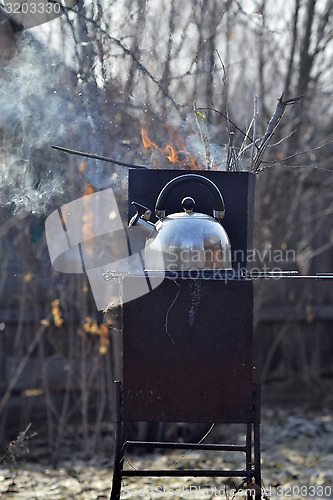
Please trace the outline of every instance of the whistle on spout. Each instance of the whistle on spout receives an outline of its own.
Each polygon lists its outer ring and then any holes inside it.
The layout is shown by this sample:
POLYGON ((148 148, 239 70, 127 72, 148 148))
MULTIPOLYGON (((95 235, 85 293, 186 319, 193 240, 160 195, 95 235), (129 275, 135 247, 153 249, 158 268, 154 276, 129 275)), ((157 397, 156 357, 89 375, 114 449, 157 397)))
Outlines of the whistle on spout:
POLYGON ((158 232, 154 224, 149 221, 151 214, 151 210, 144 206, 136 202, 131 203, 136 209, 136 213, 129 222, 129 227, 144 236, 146 239, 154 237, 158 232))

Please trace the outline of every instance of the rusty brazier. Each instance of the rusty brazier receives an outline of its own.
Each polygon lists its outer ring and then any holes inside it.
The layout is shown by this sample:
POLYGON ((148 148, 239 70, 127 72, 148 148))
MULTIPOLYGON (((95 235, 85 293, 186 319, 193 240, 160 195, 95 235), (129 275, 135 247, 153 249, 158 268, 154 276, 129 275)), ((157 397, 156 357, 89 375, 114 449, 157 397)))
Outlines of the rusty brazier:
MULTIPOLYGON (((120 499, 122 476, 188 476, 243 477, 248 487, 248 498, 261 499, 260 452, 260 404, 259 385, 254 383, 253 368, 253 283, 239 271, 247 268, 246 256, 252 248, 254 194, 254 175, 246 172, 195 171, 195 173, 212 181, 222 193, 226 212, 223 224, 231 242, 232 268, 217 275, 213 272, 168 274, 160 285, 141 297, 123 304, 123 380, 115 382, 116 405, 114 474, 111 500, 120 499), (165 449, 213 449, 217 451, 238 451, 245 453, 244 470, 123 470, 125 449, 144 446, 165 449), (245 445, 125 441, 126 421, 208 423, 246 423, 245 445)), ((129 171, 129 220, 136 214, 131 202, 135 201, 146 207, 154 207, 158 194, 169 181, 179 176, 187 175, 185 170, 151 170, 129 171)), ((195 182, 182 182, 169 194, 166 211, 172 214, 179 211, 181 199, 189 196, 196 200, 195 210, 206 214, 212 211, 212 200, 205 186, 195 182)), ((128 276, 123 279, 124 290, 135 287, 139 276, 128 276)))

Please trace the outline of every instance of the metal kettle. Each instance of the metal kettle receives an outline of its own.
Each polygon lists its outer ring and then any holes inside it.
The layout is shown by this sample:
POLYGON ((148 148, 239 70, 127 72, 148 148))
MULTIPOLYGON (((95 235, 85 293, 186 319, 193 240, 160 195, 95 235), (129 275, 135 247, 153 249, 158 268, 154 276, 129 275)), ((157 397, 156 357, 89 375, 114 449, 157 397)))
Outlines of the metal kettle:
POLYGON ((145 236, 146 240, 145 249, 145 270, 160 271, 174 271, 198 269, 213 269, 226 270, 231 269, 231 250, 228 235, 220 223, 225 213, 224 201, 218 187, 208 178, 195 174, 187 174, 176 177, 166 184, 159 194, 155 206, 155 213, 158 220, 155 224, 149 221, 151 214, 151 210, 136 202, 132 202, 138 212, 130 220, 129 227, 145 236), (170 192, 181 183, 188 183, 192 181, 197 182, 207 187, 210 191, 214 199, 213 216, 194 211, 195 201, 190 197, 185 197, 181 203, 184 211, 167 215, 165 208, 170 192))

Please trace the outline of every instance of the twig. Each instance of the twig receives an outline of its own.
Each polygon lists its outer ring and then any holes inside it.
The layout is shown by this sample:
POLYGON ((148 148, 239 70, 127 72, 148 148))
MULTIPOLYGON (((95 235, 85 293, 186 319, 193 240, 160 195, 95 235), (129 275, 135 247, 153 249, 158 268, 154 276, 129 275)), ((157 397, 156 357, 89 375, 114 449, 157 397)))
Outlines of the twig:
POLYGON ((234 138, 234 133, 230 132, 228 148, 228 153, 226 165, 226 170, 228 171, 237 170, 237 158, 235 153, 234 138))
POLYGON ((322 148, 327 146, 332 143, 333 143, 333 140, 331 140, 319 146, 305 151, 299 152, 297 152, 289 156, 283 158, 279 160, 272 160, 268 162, 269 161, 262 161, 262 163, 279 163, 285 160, 287 160, 303 154, 307 154, 314 151, 322 149, 322 148))
MULTIPOLYGON (((258 151, 259 147, 257 145, 261 140, 261 138, 258 138, 255 143, 246 145, 245 141, 245 137, 239 151, 239 152, 237 156, 237 162, 241 157, 245 155, 243 154, 251 148, 255 147, 258 151)), ((249 134, 249 130, 250 131, 253 124, 253 117, 247 130, 247 134, 249 134)), ((252 138, 251 141, 252 143, 252 138)))
POLYGON ((251 171, 254 163, 255 151, 256 138, 257 132, 257 125, 258 111, 257 106, 258 108, 258 100, 256 96, 255 98, 254 103, 254 107, 253 126, 253 140, 252 144, 253 144, 252 150, 251 161, 251 171))
POLYGON ((278 102, 275 111, 269 122, 265 133, 262 139, 261 144, 259 148, 251 166, 252 168, 252 172, 258 171, 261 161, 262 156, 267 147, 269 141, 273 135, 276 129, 279 124, 287 106, 300 102, 303 96, 298 97, 289 99, 285 101, 283 99, 283 94, 278 100, 278 102))
POLYGON ((31 426, 31 423, 29 423, 24 431, 20 432, 16 439, 10 442, 8 446, 0 460, 0 464, 5 462, 7 457, 9 457, 13 460, 15 461, 15 453, 17 453, 19 447, 26 447, 28 439, 37 435, 36 433, 32 433, 31 435, 28 435, 28 432, 31 426))
POLYGON ((306 168, 319 170, 324 171, 331 173, 333 173, 333 169, 330 169, 313 165, 291 165, 279 164, 275 163, 274 165, 267 164, 267 165, 259 167, 258 171, 257 172, 265 170, 267 168, 286 168, 297 169, 306 168))
POLYGON ((93 154, 81 152, 73 150, 58 146, 52 146, 52 148, 61 151, 66 152, 70 154, 86 157, 98 160, 100 160, 112 163, 130 168, 140 168, 144 169, 148 167, 146 167, 141 165, 131 164, 105 157, 93 154))
POLYGON ((172 302, 170 306, 167 311, 165 321, 165 330, 170 339, 173 344, 175 343, 173 339, 168 330, 168 318, 170 311, 175 303, 179 295, 181 287, 177 282, 175 279, 174 282, 178 287, 177 293, 172 302))
MULTIPOLYGON (((192 451, 194 450, 190 449, 180 457, 174 462, 170 468, 170 469, 174 469, 177 464, 186 456, 192 451)), ((199 441, 197 444, 201 444, 211 432, 213 429, 215 425, 215 423, 214 422, 205 434, 199 441)))
POLYGON ((227 122, 227 129, 229 141, 228 144, 228 152, 226 166, 226 170, 232 170, 232 160, 235 160, 235 153, 233 149, 233 142, 234 138, 230 128, 229 111, 228 107, 228 103, 227 80, 225 67, 222 59, 217 49, 216 52, 221 65, 223 73, 222 81, 223 85, 225 101, 225 110, 227 122))
POLYGON ((194 101, 193 106, 197 124, 198 126, 201 139, 204 149, 206 169, 210 170, 212 163, 212 159, 210 151, 210 146, 207 127, 205 120, 203 115, 199 112, 195 102, 194 101))
MULTIPOLYGON (((213 111, 219 114, 224 118, 232 125, 236 128, 235 129, 239 131, 245 138, 252 142, 252 138, 235 124, 232 120, 221 112, 213 108, 209 107, 198 107, 197 110, 208 110, 213 111)), ((257 149, 259 149, 258 146, 257 149)))
MULTIPOLYGON (((288 139, 297 132, 297 129, 295 129, 286 136, 282 138, 278 141, 276 143, 270 144, 269 143, 268 147, 276 147, 276 146, 281 144, 284 141, 288 139)), ((264 163, 263 161, 262 163, 264 163)))
POLYGON ((222 68, 223 74, 222 80, 224 92, 225 102, 225 111, 227 119, 227 123, 228 133, 230 136, 230 131, 229 122, 230 124, 229 117, 228 98, 227 82, 227 78, 226 71, 223 61, 220 54, 218 50, 216 48, 216 52, 222 68))

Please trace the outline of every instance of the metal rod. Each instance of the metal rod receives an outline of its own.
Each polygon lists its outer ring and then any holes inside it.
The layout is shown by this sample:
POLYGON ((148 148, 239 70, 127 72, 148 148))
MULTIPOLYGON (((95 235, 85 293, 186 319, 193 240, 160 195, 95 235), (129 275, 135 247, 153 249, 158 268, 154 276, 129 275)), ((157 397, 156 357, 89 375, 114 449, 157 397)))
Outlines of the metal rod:
POLYGON ((122 429, 123 425, 121 416, 122 396, 122 385, 121 381, 115 381, 114 384, 115 405, 116 407, 115 424, 114 447, 114 466, 112 488, 111 493, 110 500, 119 500, 120 498, 124 457, 122 445, 123 441, 122 433, 122 429))
POLYGON ((122 473, 123 476, 136 476, 159 477, 200 477, 249 477, 252 473, 248 471, 242 470, 218 471, 220 470, 180 470, 171 469, 167 470, 124 470, 122 473))
MULTIPOLYGON (((251 470, 252 462, 252 423, 248 423, 246 429, 246 470, 251 470)), ((247 493, 247 500, 251 500, 252 496, 252 494, 250 491, 252 483, 251 478, 248 478, 247 485, 248 492, 247 493)))
POLYGON ((254 427, 254 474, 255 484, 259 487, 255 495, 255 500, 261 500, 261 488, 262 484, 261 477, 261 457, 260 434, 261 408, 261 383, 255 383, 254 386, 255 415, 253 429, 254 427))
POLYGON ((291 274, 293 275, 274 273, 267 273, 257 274, 259 273, 254 274, 248 273, 246 277, 248 277, 254 279, 262 279, 260 278, 267 279, 313 279, 321 281, 333 279, 333 272, 332 274, 328 273, 329 274, 305 275, 299 275, 291 274))
POLYGON ((266 275, 264 274, 273 275, 277 274, 279 275, 283 274, 284 275, 297 275, 300 273, 296 270, 291 271, 283 270, 270 270, 272 271, 266 270, 268 271, 255 271, 250 275, 266 275))
POLYGON ((127 448, 141 447, 171 449, 179 449, 186 450, 184 449, 209 450, 233 451, 247 452, 247 446, 237 445, 211 444, 205 444, 183 443, 161 442, 154 442, 132 441, 126 441, 123 446, 127 448))
POLYGON ((255 500, 261 500, 261 467, 260 434, 260 424, 255 422, 254 427, 254 454, 255 476, 255 483, 258 487, 258 492, 256 492, 255 496, 255 500))
POLYGON ((131 164, 116 160, 110 158, 97 155, 83 152, 77 151, 62 147, 58 146, 52 146, 52 148, 67 153, 76 155, 104 161, 116 164, 122 166, 130 168, 137 168, 146 169, 147 167, 141 165, 131 164))

